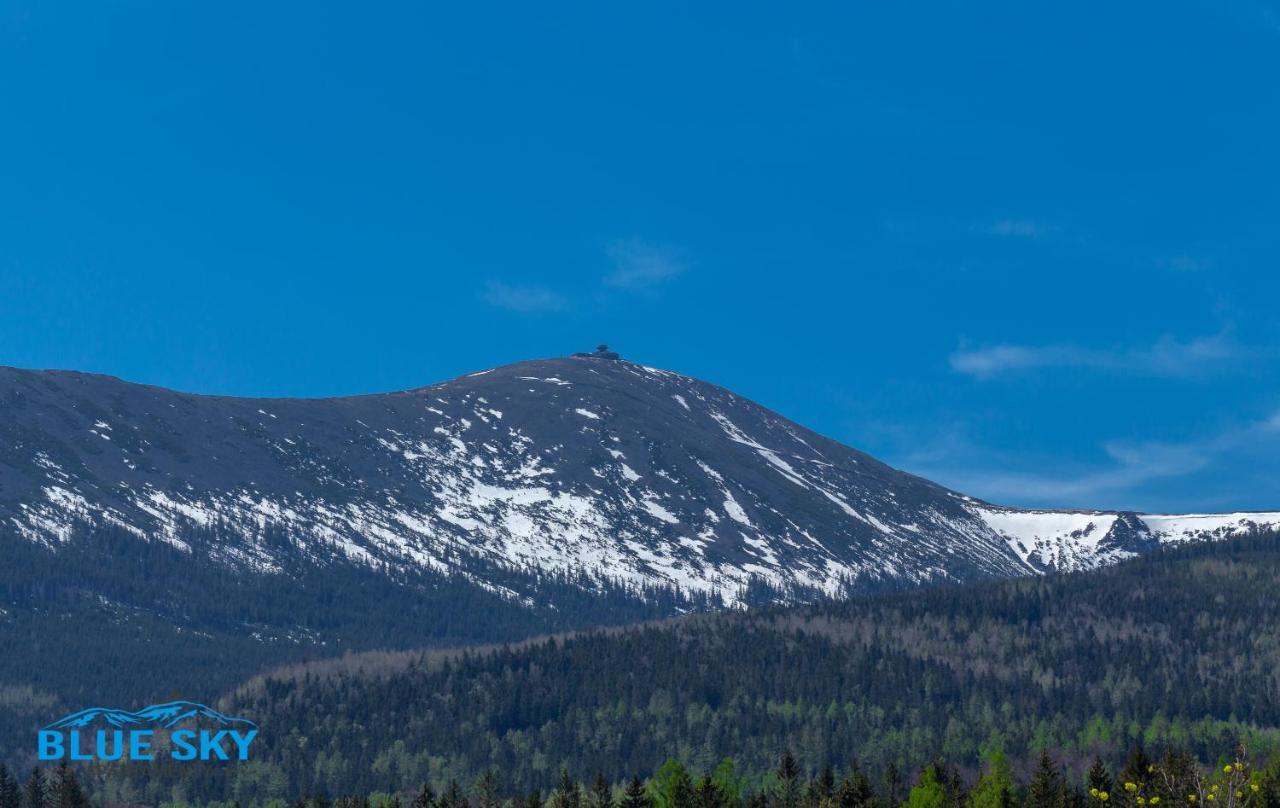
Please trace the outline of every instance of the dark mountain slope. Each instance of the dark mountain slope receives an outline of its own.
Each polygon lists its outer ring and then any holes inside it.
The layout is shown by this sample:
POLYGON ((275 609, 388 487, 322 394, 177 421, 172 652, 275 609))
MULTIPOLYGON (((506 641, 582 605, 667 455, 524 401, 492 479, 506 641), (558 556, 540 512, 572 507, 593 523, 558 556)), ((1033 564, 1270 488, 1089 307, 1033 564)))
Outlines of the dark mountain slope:
POLYGON ((352 562, 452 572, 470 564, 598 573, 637 584, 673 584, 700 591, 723 590, 729 600, 752 576, 832 594, 846 581, 869 586, 939 579, 968 580, 1025 573, 1028 566, 966 506, 966 499, 814 434, 716 386, 621 361, 573 358, 526 362, 404 393, 323 400, 253 400, 185 395, 81 373, 0 371, 0 396, 7 414, 0 424, 0 510, 9 524, 36 541, 58 541, 76 520, 111 525, 184 548, 191 528, 220 523, 243 530, 243 538, 218 549, 228 563, 267 570, 279 566, 273 550, 254 541, 254 530, 269 523, 283 528, 302 545, 332 545, 352 562))
POLYGON ((57 546, 78 526, 108 527, 189 552, 192 534, 216 527, 220 541, 205 548, 213 559, 234 568, 279 573, 293 556, 384 570, 447 573, 517 602, 530 595, 515 573, 534 571, 642 586, 677 586, 731 603, 754 578, 804 598, 935 581, 971 581, 1057 569, 1087 568, 1188 538, 1221 537, 1280 520, 1280 514, 1169 517, 1091 512, 1030 512, 987 505, 881 463, 870 456, 824 438, 722 388, 665 371, 593 355, 519 363, 403 393, 328 399, 244 399, 188 395, 88 374, 0 369, 0 524, 34 542, 57 546), (269 528, 293 547, 263 542, 269 528))

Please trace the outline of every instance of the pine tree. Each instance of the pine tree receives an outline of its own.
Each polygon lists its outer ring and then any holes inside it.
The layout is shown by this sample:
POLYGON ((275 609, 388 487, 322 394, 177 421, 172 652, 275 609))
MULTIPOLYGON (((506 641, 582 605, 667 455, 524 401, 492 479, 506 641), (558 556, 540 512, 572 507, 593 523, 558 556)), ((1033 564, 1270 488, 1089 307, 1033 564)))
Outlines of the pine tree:
POLYGON ((0 763, 0 808, 21 808, 21 795, 20 786, 16 778, 12 777, 4 766, 0 763))
POLYGON ((798 762, 789 749, 782 754, 776 773, 779 783, 778 797, 779 805, 783 808, 797 808, 800 802, 800 780, 801 772, 798 762))
POLYGON ((524 808, 544 808, 544 801, 540 789, 535 789, 526 795, 524 802, 524 808))
POLYGON ((836 790, 836 780, 833 768, 827 763, 822 769, 817 777, 810 783, 807 796, 807 803, 815 806, 824 805, 829 806, 833 804, 836 790))
POLYGON ((620 808, 651 808, 651 804, 642 781, 637 777, 633 777, 626 789, 622 800, 620 808))
POLYGON ((1095 796, 1104 793, 1108 794, 1108 799, 1114 792, 1114 785, 1107 767, 1100 756, 1096 756, 1088 772, 1087 781, 1090 795, 1095 796))
POLYGON ((53 808, 88 808, 88 800, 74 772, 64 759, 57 768, 53 786, 53 808))
POLYGON ((474 790, 476 808, 497 808, 502 802, 497 793, 497 777, 493 769, 486 769, 477 780, 474 790))
POLYGON ((456 780, 452 779, 448 783, 445 790, 437 802, 438 808, 464 808, 469 804, 462 792, 460 786, 456 780))
POLYGON ((741 794, 742 784, 737 774, 734 762, 731 757, 725 757, 717 766, 711 776, 712 779, 719 791, 723 804, 729 808, 739 808, 741 801, 741 794))
POLYGON ((1065 780, 1046 750, 1042 750, 1037 767, 1027 787, 1027 792, 1024 804, 1025 808, 1067 808, 1067 797, 1065 780))
POLYGON ((603 773, 597 772, 593 781, 587 801, 588 808, 614 808, 614 802, 611 785, 605 780, 603 773))
POLYGON ((1141 742, 1137 741, 1131 749, 1121 770, 1120 783, 1125 790, 1129 791, 1128 783, 1133 783, 1137 791, 1142 791, 1144 786, 1151 780, 1154 769, 1154 763, 1147 754, 1141 742))
POLYGON ((567 769, 562 768, 559 783, 549 802, 550 808, 582 808, 582 796, 580 784, 569 773, 567 769))
POLYGON ((902 776, 900 770, 894 762, 890 761, 885 767, 882 776, 884 791, 885 802, 889 808, 896 808, 901 802, 902 776))
POLYGON ((410 808, 436 808, 436 796, 433 789, 429 783, 424 782, 421 787, 418 793, 410 804, 410 808))
POLYGON ((677 780, 672 791, 671 808, 696 808, 697 804, 696 793, 691 780, 686 776, 677 780))
POLYGON ((657 808, 688 808, 692 805, 694 794, 693 784, 687 770, 683 764, 673 758, 667 760, 659 769, 649 783, 649 794, 651 803, 657 808))
POLYGON ((870 808, 874 798, 874 792, 870 780, 857 764, 855 763, 850 772, 841 783, 837 796, 838 808, 870 808))
POLYGON ((43 774, 38 766, 31 771, 25 785, 25 808, 49 808, 47 801, 47 789, 43 774))
POLYGON ((695 802, 696 808, 726 808, 725 801, 718 787, 709 774, 704 774, 695 790, 695 802))
POLYGON ((944 792, 944 807, 949 808, 964 808, 967 804, 968 793, 964 780, 956 769, 947 765, 941 761, 937 761, 934 765, 938 781, 944 792))

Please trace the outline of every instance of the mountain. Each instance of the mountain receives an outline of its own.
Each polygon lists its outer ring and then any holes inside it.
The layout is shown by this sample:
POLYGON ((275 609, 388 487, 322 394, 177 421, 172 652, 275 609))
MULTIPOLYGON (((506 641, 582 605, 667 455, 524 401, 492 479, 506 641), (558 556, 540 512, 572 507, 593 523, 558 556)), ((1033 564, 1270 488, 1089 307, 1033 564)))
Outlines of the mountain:
MULTIPOLYGON (((486 768, 497 772, 504 792, 554 787, 562 765, 585 780, 600 771, 609 783, 651 773, 671 756, 695 771, 713 771, 726 755, 755 783, 789 748, 812 770, 857 762, 874 774, 892 763, 908 774, 939 758, 974 773, 986 751, 999 746, 1025 771, 1044 747, 1077 774, 1097 755, 1117 761, 1139 740, 1156 756, 1172 745, 1211 763, 1243 741, 1255 763, 1280 750, 1280 597, 1280 533, 1235 540, 1187 545, 1086 572, 922 589, 817 604, 692 615, 659 624, 551 638, 487 651, 376 653, 280 669, 254 678, 219 703, 224 708, 253 718, 263 729, 252 779, 229 770, 202 784, 206 798, 255 802, 280 794, 416 791, 422 782, 471 784, 486 768)), ((175 783, 148 768, 119 773, 136 793, 163 798, 175 783)))
POLYGON ((1100 566, 1172 542, 1231 536, 1280 523, 1280 513, 1174 516, 1103 512, 1028 511, 990 505, 885 465, 715 385, 598 353, 517 363, 406 392, 327 399, 254 399, 191 395, 84 373, 0 369, 0 523, 29 541, 57 548, 79 530, 106 528, 194 555, 201 531, 218 533, 198 551, 229 569, 281 575, 299 555, 394 574, 435 573, 469 583, 510 602, 533 605, 537 575, 568 576, 582 589, 667 587, 730 604, 745 601, 756 583, 799 599, 944 581, 961 582, 1100 566))

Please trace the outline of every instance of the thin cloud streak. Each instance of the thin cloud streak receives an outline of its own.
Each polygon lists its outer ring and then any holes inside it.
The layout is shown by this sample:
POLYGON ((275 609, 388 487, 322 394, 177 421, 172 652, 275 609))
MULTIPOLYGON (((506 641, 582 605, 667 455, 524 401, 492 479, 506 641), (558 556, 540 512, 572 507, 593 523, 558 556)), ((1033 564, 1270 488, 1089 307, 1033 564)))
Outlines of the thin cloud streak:
POLYGON ((1034 239, 1043 237, 1056 232, 1057 228, 1034 220, 1018 219, 1004 219, 974 228, 976 232, 990 236, 1034 239))
POLYGON ((1185 477, 1210 469, 1240 455, 1280 442, 1280 410, 1266 418, 1243 426, 1225 430, 1201 440, 1184 442, 1147 442, 1113 441, 1102 446, 1110 463, 1071 474, 1044 474, 977 468, 950 468, 938 463, 931 469, 912 468, 914 472, 999 504, 1025 504, 1061 507, 1116 507, 1116 503, 1129 498, 1144 485, 1161 480, 1185 477))
POLYGON ((555 291, 541 287, 531 286, 517 286, 490 279, 486 284, 483 300, 493 306, 520 313, 531 314, 563 312, 572 308, 570 301, 555 291))
POLYGON ((652 291, 665 282, 685 272, 688 268, 687 264, 674 249, 634 240, 614 242, 606 250, 614 265, 614 270, 604 277, 603 281, 606 286, 622 290, 638 292, 652 291))
POLYGON ((1092 349, 1069 344, 1030 346, 1004 344, 974 349, 960 349, 950 355, 950 366, 956 372, 983 379, 1014 372, 1050 368, 1084 368, 1108 371, 1125 371, 1157 376, 1194 376, 1213 370, 1217 367, 1252 355, 1254 351, 1240 345, 1224 334, 1183 341, 1166 335, 1149 347, 1123 350, 1092 349))

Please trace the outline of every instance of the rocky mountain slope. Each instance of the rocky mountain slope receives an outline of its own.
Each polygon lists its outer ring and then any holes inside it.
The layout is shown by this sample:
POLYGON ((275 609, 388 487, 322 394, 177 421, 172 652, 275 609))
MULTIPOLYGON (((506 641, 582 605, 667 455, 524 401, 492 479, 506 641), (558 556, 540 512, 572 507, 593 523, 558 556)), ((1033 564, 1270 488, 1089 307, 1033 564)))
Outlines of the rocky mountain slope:
POLYGON ((536 573, 584 573, 582 587, 604 579, 631 587, 675 586, 731 605, 756 580, 802 597, 942 581, 965 581, 1098 566, 1171 542, 1231 536, 1280 522, 1280 513, 1183 516, 1017 510, 990 505, 903 472, 822 436, 713 384, 599 354, 518 363, 401 393, 325 399, 252 399, 191 395, 84 373, 0 368, 0 524, 30 541, 56 547, 80 530, 105 527, 188 551, 194 531, 216 528, 222 539, 206 552, 230 569, 281 571, 280 544, 266 539, 270 531, 287 536, 289 551, 381 570, 428 570, 462 578, 512 601, 528 597, 521 576, 536 573))

